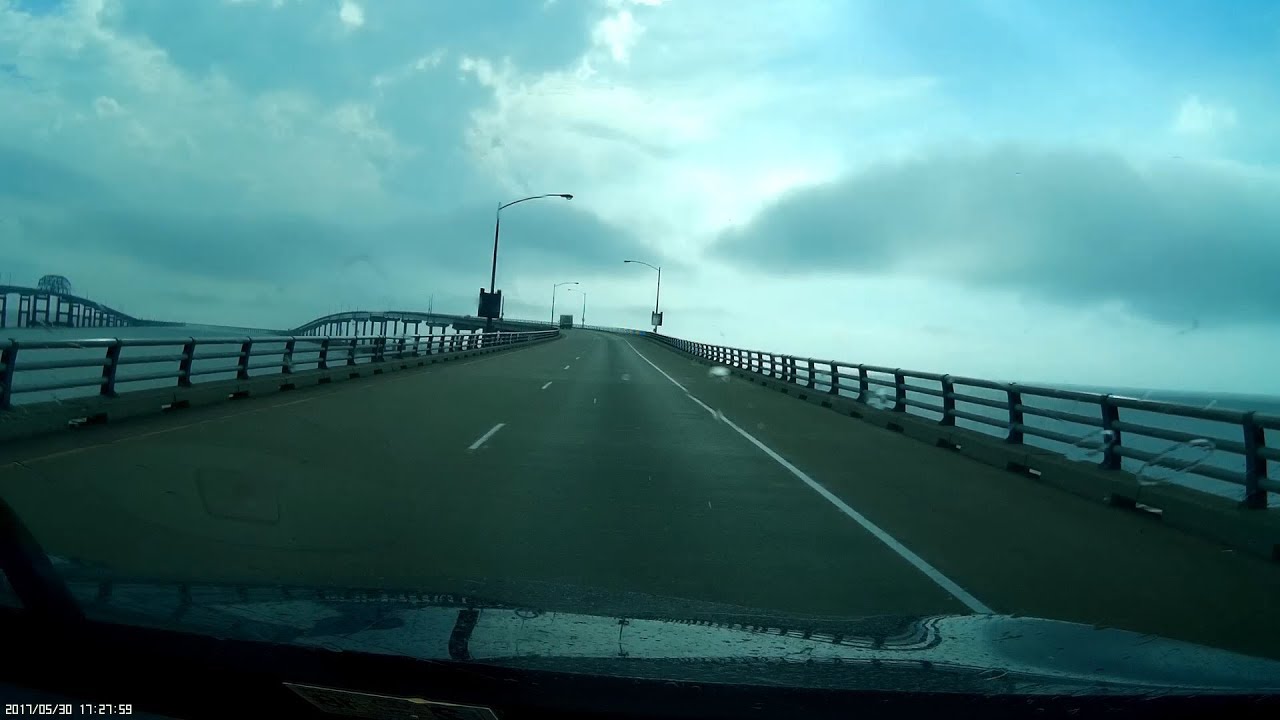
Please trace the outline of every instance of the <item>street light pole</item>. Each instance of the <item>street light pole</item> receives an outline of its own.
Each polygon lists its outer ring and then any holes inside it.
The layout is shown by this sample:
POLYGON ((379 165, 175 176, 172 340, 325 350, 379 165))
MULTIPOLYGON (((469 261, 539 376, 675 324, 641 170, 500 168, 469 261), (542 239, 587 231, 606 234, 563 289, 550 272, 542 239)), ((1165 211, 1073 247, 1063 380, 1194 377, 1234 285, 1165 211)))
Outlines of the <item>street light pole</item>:
MULTIPOLYGON (((633 263, 645 265, 657 271, 657 290, 655 296, 655 303, 654 314, 657 315, 659 311, 661 280, 661 267, 652 265, 644 261, 632 260, 624 260, 624 263, 633 263)), ((654 324, 653 330, 656 334, 658 331, 658 325, 654 324)))
POLYGON ((578 285, 578 282, 561 282, 553 285, 553 297, 551 307, 551 321, 554 326, 556 323, 555 309, 556 291, 561 285, 578 285))
MULTIPOLYGON (((496 266, 498 251, 500 227, 500 212, 504 209, 513 205, 531 200, 553 197, 558 197, 568 200, 573 198, 573 194, 563 193, 553 193, 526 197, 499 205, 495 213, 494 245, 491 270, 490 294, 494 293, 496 282, 496 266)), ((493 322, 492 317, 486 317, 486 331, 491 331, 493 322)))
POLYGON ((569 288, 568 290, 572 292, 579 292, 582 296, 582 308, 580 320, 581 327, 585 327, 586 292, 575 288, 569 288))

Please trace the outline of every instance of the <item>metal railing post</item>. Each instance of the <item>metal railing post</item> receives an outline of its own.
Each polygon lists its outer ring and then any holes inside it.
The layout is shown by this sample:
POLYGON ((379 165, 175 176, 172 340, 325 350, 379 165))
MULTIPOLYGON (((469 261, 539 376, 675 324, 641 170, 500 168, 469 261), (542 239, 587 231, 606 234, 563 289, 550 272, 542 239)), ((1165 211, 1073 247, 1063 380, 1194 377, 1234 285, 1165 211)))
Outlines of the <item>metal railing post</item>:
POLYGON ((328 369, 328 358, 330 338, 326 337, 322 339, 317 364, 317 369, 324 370, 328 369))
POLYGON ((0 409, 9 409, 12 405, 12 388, 19 346, 17 341, 10 340, 0 352, 0 361, 4 365, 0 379, 0 409))
POLYGON ((895 403, 893 409, 896 412, 905 412, 906 408, 906 380, 905 376, 900 367, 894 370, 895 392, 895 403))
POLYGON ((1103 452, 1103 458, 1099 466, 1105 469, 1118 470, 1122 468, 1122 456, 1117 452, 1122 440, 1122 434, 1115 424, 1120 421, 1119 408, 1114 402, 1110 393, 1102 396, 1100 403, 1102 418, 1103 429, 1110 433, 1110 442, 1106 443, 1103 452))
POLYGON ((839 371, 840 365, 835 361, 830 361, 831 378, 830 387, 827 393, 834 395, 838 395, 840 390, 840 376, 839 371))
POLYGON ((414 338, 413 353, 415 357, 420 356, 420 346, 421 336, 415 334, 414 338))
POLYGON ((292 336, 286 343, 285 349, 282 357, 281 374, 292 374, 293 357, 296 341, 292 336))
POLYGON ((242 343, 238 360, 237 371, 237 380, 245 380, 249 379, 249 367, 248 369, 252 346, 252 340, 246 337, 246 340, 242 343))
POLYGON ((178 382, 178 387, 190 387, 192 384, 191 374, 193 369, 194 357, 197 344, 196 338, 192 337, 183 345, 182 356, 180 362, 178 382))
POLYGON ((356 355, 357 345, 359 338, 353 336, 349 342, 347 352, 347 365, 352 366, 356 365, 356 355))
POLYGON ((1255 412, 1248 412, 1243 419, 1243 441, 1245 453, 1245 472, 1244 477, 1245 491, 1242 506, 1249 509, 1266 509, 1268 502, 1267 492, 1260 487, 1260 481, 1267 477, 1267 460, 1259 451, 1266 446, 1264 428, 1255 422, 1255 412))
POLYGON ((857 401, 863 403, 867 402, 870 390, 867 372, 863 363, 856 366, 859 375, 858 380, 858 388, 859 386, 857 401))
POLYGON ((806 386, 811 389, 815 388, 816 384, 814 362, 812 358, 806 358, 807 374, 807 379, 806 386))
POLYGON ((100 387, 100 395, 108 397, 115 397, 117 374, 122 347, 120 339, 116 339, 106 348, 106 361, 102 373, 102 383, 100 387))
POLYGON ((1011 384, 1006 387, 1007 398, 1009 427, 1005 442, 1020 444, 1024 442, 1024 433, 1020 427, 1024 422, 1024 415, 1019 406, 1023 403, 1021 392, 1016 389, 1016 385, 1011 384))
POLYGON ((943 395, 943 416, 939 423, 943 425, 954 426, 956 419, 954 413, 956 409, 956 403, 954 395, 954 384, 950 375, 944 375, 941 380, 941 387, 943 395))

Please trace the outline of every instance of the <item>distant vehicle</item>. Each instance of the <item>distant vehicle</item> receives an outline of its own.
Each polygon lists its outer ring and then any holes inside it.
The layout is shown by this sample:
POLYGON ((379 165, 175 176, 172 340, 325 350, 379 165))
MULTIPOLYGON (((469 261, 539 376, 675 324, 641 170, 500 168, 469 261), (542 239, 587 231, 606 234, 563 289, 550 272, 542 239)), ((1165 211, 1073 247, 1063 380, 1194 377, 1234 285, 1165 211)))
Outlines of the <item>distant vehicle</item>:
POLYGON ((560 317, 559 328, 573 328, 573 316, 570 314, 562 314, 560 317))

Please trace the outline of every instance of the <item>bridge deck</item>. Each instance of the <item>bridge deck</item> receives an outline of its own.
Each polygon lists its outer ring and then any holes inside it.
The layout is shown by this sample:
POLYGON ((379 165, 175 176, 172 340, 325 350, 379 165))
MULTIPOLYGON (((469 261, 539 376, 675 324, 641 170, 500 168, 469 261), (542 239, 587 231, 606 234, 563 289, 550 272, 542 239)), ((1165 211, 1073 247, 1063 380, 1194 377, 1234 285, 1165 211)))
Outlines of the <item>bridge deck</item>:
POLYGON ((844 615, 946 613, 992 610, 1120 627, 1280 658, 1280 568, 1170 528, 1079 498, 738 380, 710 376, 705 367, 647 340, 577 330, 558 341, 482 358, 53 437, 0 451, 0 490, 51 552, 106 564, 122 573, 157 578, 426 588, 462 591, 497 578, 542 581, 708 600, 779 611, 844 615))

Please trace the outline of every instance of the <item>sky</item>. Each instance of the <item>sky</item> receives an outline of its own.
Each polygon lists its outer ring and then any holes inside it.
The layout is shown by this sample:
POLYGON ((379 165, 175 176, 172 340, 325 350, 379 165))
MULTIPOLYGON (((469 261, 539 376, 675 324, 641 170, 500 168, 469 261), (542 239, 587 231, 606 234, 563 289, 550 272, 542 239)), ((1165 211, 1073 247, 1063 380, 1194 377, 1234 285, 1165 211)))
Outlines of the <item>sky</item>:
MULTIPOLYGON (((495 211, 500 203, 544 193, 574 194, 522 203, 503 211, 497 284, 510 318, 551 319, 552 285, 575 280, 584 292, 588 324, 645 328, 652 309, 657 273, 638 263, 661 265, 664 333, 700 341, 816 357, 1017 381, 1280 394, 1280 4, 1242 0, 0 0, 0 280, 33 285, 41 274, 67 275, 78 292, 137 316, 237 326, 290 328, 338 309, 423 309, 474 314, 481 285, 488 286, 495 211)), ((584 295, 559 289, 556 310, 580 315, 584 295)))

